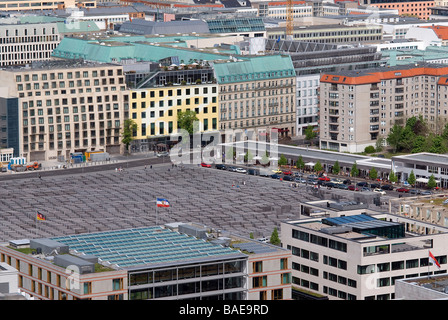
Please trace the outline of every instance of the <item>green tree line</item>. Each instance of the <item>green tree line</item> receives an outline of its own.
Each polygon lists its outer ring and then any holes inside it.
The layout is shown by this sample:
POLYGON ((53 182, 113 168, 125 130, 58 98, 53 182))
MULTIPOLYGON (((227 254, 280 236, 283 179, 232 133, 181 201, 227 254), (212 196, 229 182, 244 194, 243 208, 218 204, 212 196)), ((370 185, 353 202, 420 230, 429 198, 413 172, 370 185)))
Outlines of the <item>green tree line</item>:
POLYGON ((405 126, 401 126, 396 123, 392 128, 386 139, 388 143, 393 149, 393 153, 402 152, 413 153, 426 152, 442 154, 448 152, 448 124, 445 125, 440 135, 435 133, 430 130, 427 121, 421 116, 417 117, 413 116, 407 120, 405 126))

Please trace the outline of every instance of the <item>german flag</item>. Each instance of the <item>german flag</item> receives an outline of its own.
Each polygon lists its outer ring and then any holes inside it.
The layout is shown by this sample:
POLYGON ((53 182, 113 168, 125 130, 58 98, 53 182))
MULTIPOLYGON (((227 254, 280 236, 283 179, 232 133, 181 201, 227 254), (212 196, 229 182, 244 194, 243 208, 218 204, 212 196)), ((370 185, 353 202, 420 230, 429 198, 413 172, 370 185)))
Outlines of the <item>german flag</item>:
POLYGON ((45 215, 44 215, 39 212, 37 212, 36 219, 39 221, 45 221, 46 219, 45 215))

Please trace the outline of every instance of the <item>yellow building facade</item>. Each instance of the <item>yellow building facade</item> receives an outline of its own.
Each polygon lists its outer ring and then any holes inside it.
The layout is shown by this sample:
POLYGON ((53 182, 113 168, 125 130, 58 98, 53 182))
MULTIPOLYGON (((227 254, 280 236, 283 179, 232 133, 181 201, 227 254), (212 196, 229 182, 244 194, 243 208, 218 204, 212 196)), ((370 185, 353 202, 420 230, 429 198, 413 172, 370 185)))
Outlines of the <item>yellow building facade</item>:
POLYGON ((188 110, 196 112, 196 115, 199 120, 199 129, 201 132, 214 131, 218 130, 218 85, 214 83, 195 84, 185 85, 177 85, 137 89, 131 90, 130 97, 130 118, 137 124, 138 128, 134 138, 136 140, 165 136, 176 133, 178 128, 178 119, 177 114, 188 110))

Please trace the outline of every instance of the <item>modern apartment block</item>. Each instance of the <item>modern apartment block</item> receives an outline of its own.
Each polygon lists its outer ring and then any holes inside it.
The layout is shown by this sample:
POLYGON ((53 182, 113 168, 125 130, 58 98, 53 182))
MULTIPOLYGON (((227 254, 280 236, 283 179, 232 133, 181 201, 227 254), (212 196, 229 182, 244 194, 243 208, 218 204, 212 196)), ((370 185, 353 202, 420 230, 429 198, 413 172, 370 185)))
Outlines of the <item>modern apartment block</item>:
POLYGON ((52 52, 60 42, 61 37, 56 23, 42 23, 31 24, 0 24, 0 66, 3 67, 13 65, 21 65, 30 64, 35 61, 50 60, 52 52))
POLYGON ((320 89, 320 147, 339 151, 362 152, 366 146, 373 145, 379 137, 387 137, 391 128, 396 124, 403 125, 408 117, 422 115, 428 122, 431 129, 436 130, 438 118, 447 119, 447 107, 445 101, 445 84, 443 75, 448 74, 448 69, 447 65, 429 64, 424 63, 418 65, 414 64, 356 71, 323 74, 320 80, 321 84, 320 89))
POLYGON ((281 226, 282 246, 292 250, 292 279, 293 287, 325 296, 332 300, 385 300, 394 299, 394 285, 397 280, 421 276, 447 273, 447 245, 448 229, 412 219, 386 214, 352 214, 348 211, 343 211, 336 217, 305 218, 300 220, 283 222, 281 226), (417 223, 422 229, 435 232, 414 233, 408 228, 417 223), (440 269, 429 264, 429 251, 433 254, 440 264, 440 269))
POLYGON ((325 44, 301 41, 275 40, 266 40, 264 48, 267 52, 274 53, 287 52, 291 57, 296 74, 296 108, 297 114, 296 131, 296 135, 304 135, 304 131, 309 125, 318 130, 319 123, 320 93, 320 75, 325 72, 333 72, 337 71, 365 69, 378 67, 381 62, 381 54, 376 52, 374 47, 365 46, 361 47, 355 46, 342 46, 334 44, 325 44))
POLYGON ((219 88, 219 96, 220 130, 235 129, 247 129, 256 132, 269 132, 273 128, 279 129, 279 136, 295 136, 295 88, 296 84, 295 73, 290 57, 281 55, 272 55, 270 56, 254 56, 246 60, 230 61, 214 61, 213 66, 219 88))
POLYGON ((137 122, 138 128, 135 137, 135 144, 143 145, 152 140, 166 137, 178 131, 178 112, 194 111, 199 121, 199 131, 203 132, 219 130, 218 113, 218 85, 215 80, 212 68, 195 64, 172 67, 166 67, 166 70, 161 70, 140 83, 137 88, 130 91, 130 118, 137 122))
POLYGON ((6 125, 7 130, 18 131, 14 141, 7 141, 8 147, 19 148, 13 152, 31 161, 57 159, 61 157, 67 159, 72 152, 79 151, 104 150, 110 153, 119 153, 121 144, 120 140, 122 123, 127 115, 128 101, 129 97, 125 84, 122 65, 88 63, 81 60, 68 60, 66 61, 50 61, 24 68, 8 68, 0 71, 0 76, 3 81, 1 87, 1 103, 8 112, 1 122, 0 127, 6 125))

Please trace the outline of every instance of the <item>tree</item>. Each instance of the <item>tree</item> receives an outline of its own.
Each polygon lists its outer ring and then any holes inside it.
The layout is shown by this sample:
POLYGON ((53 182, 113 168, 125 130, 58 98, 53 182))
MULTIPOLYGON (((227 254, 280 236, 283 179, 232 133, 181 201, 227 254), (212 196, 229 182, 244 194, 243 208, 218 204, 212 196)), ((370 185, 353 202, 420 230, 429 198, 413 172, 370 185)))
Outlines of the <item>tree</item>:
POLYGON ((247 163, 251 163, 253 159, 253 155, 250 150, 248 150, 245 155, 244 157, 244 161, 247 163))
POLYGON ((411 170, 411 172, 407 180, 407 181, 410 185, 414 186, 416 182, 416 178, 413 170, 411 170))
POLYGON ((414 148, 410 151, 413 153, 418 153, 426 151, 428 148, 428 144, 427 139, 423 136, 417 136, 415 139, 413 147, 414 148))
POLYGON ((267 165, 269 162, 269 160, 270 162, 269 157, 267 150, 264 155, 262 157, 261 162, 263 165, 267 165))
POLYGON ((278 164, 279 166, 286 165, 287 165, 288 161, 286 157, 282 154, 280 157, 279 162, 278 160, 278 164))
POLYGON ((391 145, 393 148, 393 152, 396 153, 399 149, 401 140, 401 136, 403 129, 400 125, 396 124, 391 128, 391 129, 389 134, 386 139, 389 145, 391 145))
POLYGON ((352 165, 351 172, 351 176, 353 177, 357 177, 359 174, 359 169, 358 171, 356 162, 352 165))
POLYGON ((374 168, 372 168, 369 173, 369 175, 370 179, 375 180, 377 179, 378 174, 376 169, 374 168))
POLYGON ((251 231, 249 235, 250 239, 254 239, 254 236, 253 232, 252 233, 251 231))
POLYGON ((296 165, 297 169, 302 170, 305 168, 305 162, 304 162, 302 157, 301 154, 298 158, 298 159, 296 163, 296 165))
POLYGON ((338 161, 337 159, 332 168, 332 173, 338 175, 340 171, 340 166, 338 161))
POLYGON ((385 140, 384 137, 378 137, 375 144, 376 152, 381 152, 383 149, 383 141, 385 140))
POLYGON ((416 135, 413 131, 413 129, 409 126, 407 126, 401 131, 400 148, 406 151, 408 151, 412 150, 414 143, 416 135))
POLYGON ((432 174, 429 178, 427 185, 428 187, 432 189, 436 187, 437 185, 434 175, 432 174))
POLYGON ((281 242, 279 237, 277 228, 275 227, 271 235, 270 239, 270 243, 274 245, 280 245, 281 242))
POLYGON ((398 181, 398 179, 394 172, 394 171, 391 170, 390 174, 389 175, 389 181, 393 182, 394 183, 398 181))
POLYGON ((434 136, 432 139, 432 144, 430 148, 429 147, 429 152, 434 153, 443 154, 447 152, 447 148, 446 143, 442 137, 440 136, 434 136))
POLYGON ((126 119, 124 122, 123 126, 122 135, 122 142, 126 147, 126 151, 130 152, 129 151, 129 147, 130 143, 134 140, 134 134, 137 130, 138 128, 137 122, 136 124, 132 119, 126 119))
POLYGON ((185 130, 191 135, 195 133, 194 130, 194 123, 195 121, 199 121, 197 117, 196 112, 189 110, 185 110, 187 111, 182 111, 178 113, 177 114, 177 120, 179 125, 178 128, 181 129, 185 130))
POLYGON ((314 131, 314 127, 310 125, 304 130, 305 135, 305 139, 311 142, 312 142, 313 139, 317 137, 317 133, 314 131))
POLYGON ((314 166, 314 170, 315 172, 319 172, 323 170, 323 168, 319 160, 318 160, 314 166))

